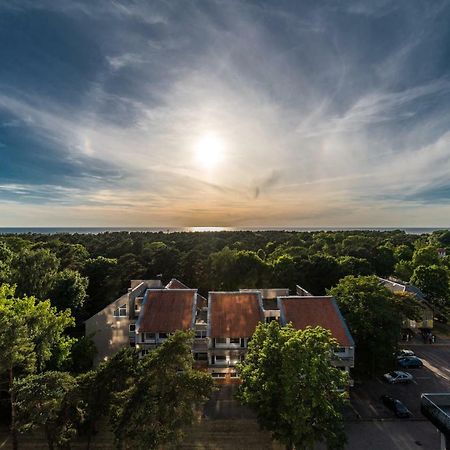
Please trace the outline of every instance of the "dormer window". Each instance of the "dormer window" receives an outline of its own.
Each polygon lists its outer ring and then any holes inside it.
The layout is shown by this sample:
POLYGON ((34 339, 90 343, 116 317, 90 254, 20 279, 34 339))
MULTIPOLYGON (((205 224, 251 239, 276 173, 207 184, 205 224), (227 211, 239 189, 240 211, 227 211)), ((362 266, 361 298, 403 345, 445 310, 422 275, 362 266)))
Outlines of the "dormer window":
POLYGON ((124 304, 120 306, 114 311, 114 316, 117 317, 126 317, 127 315, 127 308, 126 304, 124 304))

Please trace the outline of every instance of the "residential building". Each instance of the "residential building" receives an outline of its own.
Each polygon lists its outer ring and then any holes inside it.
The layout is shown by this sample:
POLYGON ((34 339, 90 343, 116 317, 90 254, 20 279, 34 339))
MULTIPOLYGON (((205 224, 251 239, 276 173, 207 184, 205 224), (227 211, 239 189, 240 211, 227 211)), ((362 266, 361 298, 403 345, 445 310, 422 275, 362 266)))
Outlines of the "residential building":
POLYGON ((136 346, 140 351, 140 355, 145 355, 148 351, 164 342, 170 334, 178 330, 186 331, 190 330, 194 330, 197 313, 197 290, 193 289, 170 289, 165 288, 161 289, 148 289, 145 294, 139 316, 135 326, 136 346))
POLYGON ((355 345, 346 323, 339 309, 335 299, 330 296, 316 297, 318 296, 287 296, 278 298, 278 307, 280 311, 280 324, 284 326, 291 322, 295 329, 304 329, 309 326, 314 327, 319 326, 331 331, 332 336, 337 340, 339 346, 336 350, 333 365, 348 372, 354 365, 354 355, 355 345))
POLYGON ((279 321, 280 314, 279 309, 277 303, 277 298, 280 296, 289 296, 289 288, 271 288, 269 289, 240 289, 239 292, 259 292, 262 299, 265 322, 268 323, 273 320, 279 321))
POLYGON ((238 378, 235 367, 238 362, 242 361, 247 350, 248 343, 258 324, 264 322, 264 315, 261 292, 257 291, 249 292, 209 292, 207 329, 208 363, 209 370, 214 378, 230 379, 238 378))
POLYGON ((354 365, 354 344, 334 299, 330 297, 298 296, 289 296, 288 288, 264 289, 242 289, 237 292, 210 292, 207 299, 199 294, 196 289, 191 289, 176 279, 172 279, 164 288, 159 280, 134 280, 128 292, 86 321, 86 335, 92 335, 98 351, 96 365, 110 357, 120 349, 129 346, 138 348, 141 356, 164 342, 170 334, 178 330, 192 330, 195 335, 192 351, 197 367, 207 370, 218 380, 232 381, 239 378, 235 367, 245 356, 249 342, 258 324, 275 320, 284 325, 291 322, 298 329, 319 325, 330 330, 339 343, 334 365, 348 371, 354 365))
POLYGON ((397 280, 379 278, 382 284, 392 292, 397 293, 406 293, 414 296, 421 308, 421 320, 417 320, 409 318, 405 318, 403 325, 404 329, 409 329, 413 331, 429 330, 433 329, 433 324, 434 314, 432 306, 430 305, 422 291, 416 287, 408 283, 397 280))
POLYGON ((85 332, 86 336, 91 336, 97 349, 97 353, 94 359, 94 366, 106 360, 122 348, 135 344, 135 324, 141 309, 141 307, 145 292, 149 289, 159 289, 163 287, 160 279, 155 280, 131 280, 131 286, 126 293, 108 305, 96 314, 85 321, 85 332))

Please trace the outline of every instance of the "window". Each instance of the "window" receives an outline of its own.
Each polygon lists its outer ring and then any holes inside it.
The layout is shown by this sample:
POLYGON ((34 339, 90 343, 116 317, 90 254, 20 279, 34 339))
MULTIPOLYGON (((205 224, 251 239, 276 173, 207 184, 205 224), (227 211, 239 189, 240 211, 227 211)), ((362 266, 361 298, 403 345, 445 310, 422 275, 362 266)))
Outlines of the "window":
POLYGON ((270 316, 265 318, 266 323, 269 323, 275 320, 278 320, 278 318, 274 316, 270 316))
POLYGON ((114 316, 117 317, 126 317, 127 315, 127 309, 126 304, 124 304, 118 307, 114 312, 114 316))
POLYGON ((141 356, 145 356, 149 351, 150 350, 145 349, 141 351, 141 356))
POLYGON ((207 333, 207 331, 205 330, 196 330, 195 335, 196 338, 205 338, 207 333))
POLYGON ((159 333, 159 339, 166 339, 167 337, 167 333, 159 333))
POLYGON ((338 347, 335 351, 335 353, 345 353, 346 351, 345 347, 338 347))
POLYGON ((129 332, 131 333, 135 333, 135 324, 129 324, 129 332))
POLYGON ((207 361, 207 353, 194 353, 194 359, 198 361, 207 361))
POLYGON ((226 374, 224 373, 212 373, 212 377, 215 378, 225 378, 226 374))
POLYGON ((226 359, 227 360, 225 355, 216 355, 215 358, 215 363, 217 364, 221 364, 226 363, 226 359))
POLYGON ((230 344, 240 344, 240 338, 230 338, 230 344))
POLYGON ((231 378, 239 378, 239 376, 237 372, 231 372, 230 375, 231 378))
POLYGON ((155 340, 155 333, 151 333, 147 332, 145 334, 145 340, 148 341, 155 340))
POLYGON ((216 338, 215 340, 216 344, 226 344, 227 341, 226 338, 216 338))

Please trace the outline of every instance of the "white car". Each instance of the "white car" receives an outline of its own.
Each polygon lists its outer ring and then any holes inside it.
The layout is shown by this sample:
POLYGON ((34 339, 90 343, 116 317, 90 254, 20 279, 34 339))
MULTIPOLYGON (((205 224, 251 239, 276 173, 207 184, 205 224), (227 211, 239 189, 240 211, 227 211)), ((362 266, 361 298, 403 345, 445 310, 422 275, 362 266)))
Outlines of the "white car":
POLYGON ((392 372, 384 374, 384 378, 387 382, 392 384, 397 383, 407 383, 412 381, 413 377, 410 373, 401 371, 392 371, 392 372))
POLYGON ((409 356, 415 356, 415 355, 414 351, 407 349, 402 349, 398 351, 396 355, 398 357, 396 358, 401 358, 409 356))

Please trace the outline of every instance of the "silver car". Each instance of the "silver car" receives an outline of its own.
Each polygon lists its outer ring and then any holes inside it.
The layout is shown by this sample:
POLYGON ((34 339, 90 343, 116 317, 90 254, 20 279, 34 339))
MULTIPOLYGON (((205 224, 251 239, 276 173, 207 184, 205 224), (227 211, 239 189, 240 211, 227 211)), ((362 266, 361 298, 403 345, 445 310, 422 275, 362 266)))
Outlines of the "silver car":
POLYGON ((397 383, 408 383, 412 381, 413 377, 410 373, 401 371, 392 371, 392 372, 384 374, 384 378, 387 382, 392 384, 397 383))

